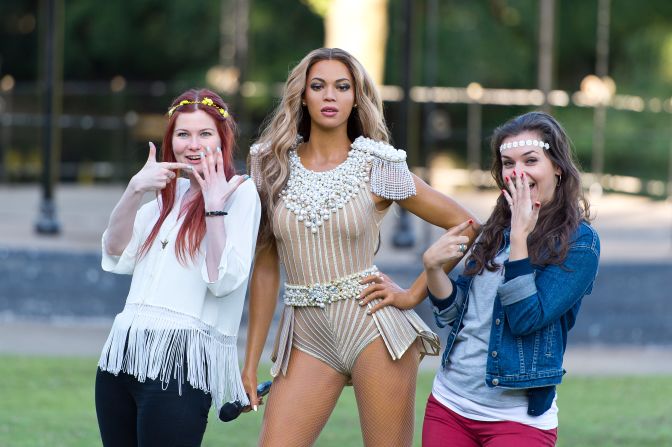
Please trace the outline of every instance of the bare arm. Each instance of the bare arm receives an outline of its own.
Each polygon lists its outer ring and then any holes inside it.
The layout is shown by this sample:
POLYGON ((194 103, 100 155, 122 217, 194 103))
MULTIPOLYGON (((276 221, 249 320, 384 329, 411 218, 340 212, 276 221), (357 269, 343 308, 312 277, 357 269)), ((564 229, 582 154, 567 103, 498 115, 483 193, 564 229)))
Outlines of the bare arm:
MULTIPOLYGON (((397 203, 402 207, 426 221, 434 225, 447 229, 469 222, 460 233, 468 238, 467 244, 470 246, 480 231, 480 223, 474 215, 452 199, 431 187, 417 176, 413 175, 413 179, 416 187, 417 194, 397 203)), ((408 290, 404 290, 391 281, 386 275, 364 278, 361 283, 376 282, 362 293, 362 302, 365 304, 374 299, 380 298, 383 300, 371 308, 372 313, 385 306, 390 305, 404 309, 413 308, 423 300, 426 296, 427 281, 426 272, 422 272, 408 290)), ((447 261, 442 267, 445 272, 452 270, 459 261, 459 257, 447 261)), ((385 198, 377 201, 377 206, 385 205, 385 198)))
POLYGON ((142 169, 132 177, 126 189, 111 214, 106 232, 105 243, 105 249, 109 254, 117 256, 121 255, 131 239, 135 217, 145 192, 162 190, 176 175, 174 169, 186 168, 191 169, 188 165, 177 163, 156 163, 156 148, 150 141, 148 158, 142 169))
POLYGON ((253 408, 261 403, 256 394, 258 364, 266 341, 276 305, 280 279, 279 260, 276 246, 274 244, 257 253, 250 283, 249 314, 245 361, 242 373, 243 383, 253 408))

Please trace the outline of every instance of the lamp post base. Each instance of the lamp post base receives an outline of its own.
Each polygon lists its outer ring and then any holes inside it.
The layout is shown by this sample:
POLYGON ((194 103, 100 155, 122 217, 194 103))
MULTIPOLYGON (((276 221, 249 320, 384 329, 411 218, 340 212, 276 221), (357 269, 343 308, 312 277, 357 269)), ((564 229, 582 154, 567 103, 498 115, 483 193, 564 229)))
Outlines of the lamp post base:
POLYGON ((415 246, 415 238, 410 217, 407 210, 401 207, 398 221, 392 241, 393 245, 398 248, 409 248, 415 246))
POLYGON ((60 233, 60 223, 56 217, 56 208, 53 199, 43 199, 40 208, 40 214, 35 224, 35 231, 40 234, 51 235, 55 235, 60 233))

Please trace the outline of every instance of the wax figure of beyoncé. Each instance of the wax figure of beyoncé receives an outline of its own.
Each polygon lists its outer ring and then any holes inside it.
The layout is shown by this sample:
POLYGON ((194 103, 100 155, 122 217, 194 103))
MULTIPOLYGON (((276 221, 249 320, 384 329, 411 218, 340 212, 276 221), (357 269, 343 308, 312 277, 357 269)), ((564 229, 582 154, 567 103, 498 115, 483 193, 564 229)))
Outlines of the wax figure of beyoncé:
MULTIPOLYGON (((378 242, 380 224, 393 201, 431 223, 447 228, 475 218, 456 202, 434 190, 408 170, 405 152, 390 146, 379 93, 361 64, 343 49, 322 49, 312 51, 290 73, 283 98, 250 152, 250 169, 262 201, 262 222, 250 292, 250 320, 243 382, 253 405, 259 405, 255 390, 258 364, 276 305, 279 283, 279 264, 285 265, 286 278, 283 313, 276 340, 272 372, 274 379, 264 416, 260 445, 303 447, 314 443, 326 422, 344 386, 353 384, 366 446, 411 445, 413 433, 415 382, 419 361, 423 355, 438 355, 438 338, 410 308, 427 294, 423 275, 406 291, 376 269, 373 260, 378 242)), ((477 223, 464 231, 473 240, 477 223)))

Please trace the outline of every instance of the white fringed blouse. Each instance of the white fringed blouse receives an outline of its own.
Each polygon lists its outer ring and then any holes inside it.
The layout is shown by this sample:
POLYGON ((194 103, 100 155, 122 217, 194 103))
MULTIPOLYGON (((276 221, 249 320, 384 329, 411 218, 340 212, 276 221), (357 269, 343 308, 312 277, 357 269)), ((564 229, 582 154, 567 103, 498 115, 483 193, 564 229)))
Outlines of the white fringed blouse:
POLYGON ((226 242, 218 269, 218 279, 210 281, 205 261, 205 239, 195 260, 185 266, 179 263, 175 253, 175 240, 183 220, 178 214, 185 193, 189 187, 189 179, 178 179, 175 206, 164 222, 155 241, 143 258, 138 259, 137 253, 159 217, 159 198, 140 207, 135 219, 132 238, 120 257, 106 253, 103 233, 102 268, 109 272, 133 275, 129 293, 123 311, 117 315, 99 361, 99 368, 115 374, 123 372, 133 375, 140 381, 157 378, 167 383, 172 378, 183 384, 186 364, 186 378, 192 386, 212 394, 213 405, 218 409, 226 402, 236 400, 248 403, 240 375, 236 343, 255 247, 261 212, 260 200, 253 181, 245 181, 234 193, 225 208, 226 242))

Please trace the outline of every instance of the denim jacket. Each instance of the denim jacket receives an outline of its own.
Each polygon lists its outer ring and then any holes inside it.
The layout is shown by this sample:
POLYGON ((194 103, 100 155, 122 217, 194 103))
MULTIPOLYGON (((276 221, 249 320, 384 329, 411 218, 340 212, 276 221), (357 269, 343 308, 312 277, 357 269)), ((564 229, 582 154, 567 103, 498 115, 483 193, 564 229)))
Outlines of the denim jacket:
MULTIPOLYGON (((531 264, 529 258, 504 263, 504 283, 499 287, 494 302, 485 380, 489 387, 523 388, 528 389, 528 415, 541 415, 550 408, 555 394, 555 385, 559 384, 565 371, 562 367, 568 332, 574 325, 583 297, 591 292, 597 274, 600 249, 599 236, 588 223, 581 223, 572 238, 568 252, 563 264, 540 266, 531 264)), ((453 283, 453 292, 447 299, 441 299, 429 294, 434 307, 435 320, 440 327, 450 327, 442 362, 443 369, 449 367, 449 356, 457 334, 462 329, 462 321, 468 306, 469 292, 474 276, 460 275, 453 283)), ((510 230, 506 230, 500 252, 508 248, 510 230)))

